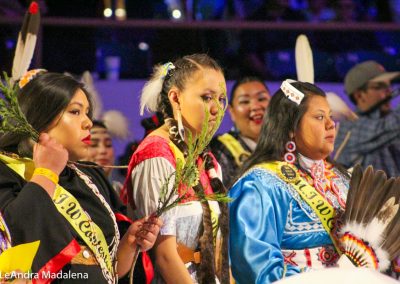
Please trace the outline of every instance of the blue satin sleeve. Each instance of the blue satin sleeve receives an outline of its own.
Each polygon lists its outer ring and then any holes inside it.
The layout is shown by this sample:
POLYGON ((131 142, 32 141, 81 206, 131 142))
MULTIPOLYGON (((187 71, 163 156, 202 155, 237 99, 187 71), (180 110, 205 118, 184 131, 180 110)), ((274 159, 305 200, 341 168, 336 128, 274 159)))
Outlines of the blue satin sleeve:
POLYGON ((263 177, 263 170, 257 169, 252 171, 244 177, 239 180, 231 189, 229 195, 233 200, 230 204, 230 255, 232 272, 237 283, 270 283, 280 279, 284 276, 300 273, 300 268, 293 266, 284 264, 284 259, 281 250, 281 244, 283 236, 289 208, 291 200, 291 196, 276 183, 270 182, 263 177))

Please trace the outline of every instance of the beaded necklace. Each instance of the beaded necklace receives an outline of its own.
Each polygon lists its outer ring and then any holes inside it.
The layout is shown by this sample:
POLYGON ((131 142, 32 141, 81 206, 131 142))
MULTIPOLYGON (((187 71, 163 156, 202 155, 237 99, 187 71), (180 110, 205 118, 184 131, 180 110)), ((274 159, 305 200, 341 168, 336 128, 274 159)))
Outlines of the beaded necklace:
MULTIPOLYGON (((334 179, 338 178, 337 174, 333 170, 333 165, 328 163, 324 159, 319 161, 313 161, 311 166, 308 170, 303 168, 299 163, 298 167, 300 175, 307 180, 307 182, 315 188, 320 194, 326 198, 329 203, 333 206, 336 200, 339 204, 344 210, 346 202, 341 196, 340 191, 337 185, 335 184, 334 179)), ((300 159, 307 160, 310 162, 311 160, 304 157, 300 157, 300 159)), ((306 163, 303 164, 306 165, 306 163)))

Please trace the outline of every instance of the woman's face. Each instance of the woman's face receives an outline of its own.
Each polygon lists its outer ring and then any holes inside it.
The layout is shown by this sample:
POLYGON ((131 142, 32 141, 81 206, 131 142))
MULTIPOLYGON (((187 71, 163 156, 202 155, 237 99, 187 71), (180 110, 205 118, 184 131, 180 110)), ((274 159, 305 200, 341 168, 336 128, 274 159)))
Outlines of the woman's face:
POLYGON ((92 127, 92 123, 88 115, 90 108, 88 100, 84 92, 80 89, 78 89, 66 108, 59 116, 55 118, 47 133, 65 147, 69 154, 69 160, 76 161, 87 157, 90 143, 90 128, 92 127))
POLYGON ((177 91, 177 95, 178 105, 172 101, 172 103, 176 108, 180 107, 184 126, 190 130, 195 135, 199 134, 202 129, 203 123, 209 123, 209 129, 215 126, 218 110, 218 102, 222 108, 223 107, 226 99, 226 86, 225 79, 222 73, 213 69, 208 69, 208 68, 196 72, 186 83, 183 91, 177 91), (207 108, 210 114, 207 122, 205 120, 205 112, 207 108))
POLYGON ((239 132, 244 136, 256 141, 258 141, 265 111, 270 101, 270 93, 262 83, 257 81, 249 82, 239 85, 235 91, 232 103, 229 107, 231 118, 239 132))
POLYGON ((307 110, 299 123, 299 127, 295 133, 294 140, 296 144, 298 152, 307 157, 315 160, 324 159, 333 151, 335 138, 335 124, 331 117, 331 110, 325 97, 315 95, 310 97, 308 103, 307 110))
MULTIPOLYGON (((98 126, 93 126, 90 131, 91 135, 91 144, 89 150, 89 160, 97 164, 104 166, 109 166, 114 164, 114 151, 112 143, 112 139, 106 128, 98 126)), ((111 172, 112 168, 103 168, 108 176, 111 172)))

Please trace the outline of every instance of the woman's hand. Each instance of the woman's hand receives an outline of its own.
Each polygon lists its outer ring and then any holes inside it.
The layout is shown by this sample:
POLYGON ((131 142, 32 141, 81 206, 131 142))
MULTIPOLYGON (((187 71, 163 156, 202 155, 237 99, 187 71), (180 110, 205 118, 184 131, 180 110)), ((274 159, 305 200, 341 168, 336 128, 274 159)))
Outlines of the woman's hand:
POLYGON ((56 174, 59 175, 65 167, 67 163, 68 159, 68 151, 60 144, 53 138, 52 138, 46 133, 41 133, 39 137, 39 141, 34 145, 33 154, 33 158, 36 168, 44 168, 48 169, 52 171, 56 174))
MULTIPOLYGON (((45 168, 55 173, 58 177, 67 164, 68 158, 68 151, 60 144, 56 140, 52 138, 46 133, 41 133, 39 137, 39 141, 34 145, 33 152, 33 159, 36 168, 45 168)), ((48 193, 50 197, 53 197, 55 189, 55 183, 58 183, 50 176, 46 176, 39 174, 38 175, 34 174, 30 180, 30 181, 35 183, 39 185, 48 193)))
POLYGON ((142 219, 133 223, 127 231, 135 235, 136 239, 136 243, 141 247, 141 251, 146 251, 152 248, 156 240, 160 230, 162 223, 161 219, 154 217, 150 217, 147 219, 142 219), (132 227, 132 232, 131 230, 132 227))
POLYGON ((149 217, 138 220, 131 224, 127 231, 121 240, 118 250, 117 256, 118 262, 118 275, 123 276, 128 272, 133 261, 134 254, 136 250, 140 248, 141 251, 145 251, 153 247, 159 233, 162 222, 159 218, 153 217, 149 217))

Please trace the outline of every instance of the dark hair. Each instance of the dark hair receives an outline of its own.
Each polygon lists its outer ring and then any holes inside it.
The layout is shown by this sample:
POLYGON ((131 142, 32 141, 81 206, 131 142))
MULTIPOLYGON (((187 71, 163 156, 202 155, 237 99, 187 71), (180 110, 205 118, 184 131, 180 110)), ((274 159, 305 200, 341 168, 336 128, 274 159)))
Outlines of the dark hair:
POLYGON ((145 118, 141 120, 141 124, 145 131, 144 136, 145 137, 153 131, 159 127, 164 124, 164 120, 163 115, 161 112, 156 112, 156 113, 151 116, 152 117, 145 118))
POLYGON ((232 103, 235 96, 235 92, 238 87, 243 84, 251 82, 260 82, 267 90, 269 93, 269 89, 265 83, 260 77, 254 76, 246 76, 241 78, 236 81, 235 82, 230 93, 229 100, 229 105, 233 106, 232 105, 232 103))
MULTIPOLYGON (((38 133, 45 131, 59 114, 63 112, 79 88, 85 93, 90 105, 89 118, 92 114, 92 106, 89 93, 87 92, 82 84, 71 77, 67 75, 56 73, 50 73, 46 72, 38 75, 25 85, 18 93, 18 102, 21 109, 27 120, 38 133)), ((10 132, 0 136, 0 148, 5 150, 9 149, 16 150, 23 156, 32 156, 32 151, 28 137, 15 132, 10 132)))
MULTIPOLYGON (((290 84, 304 94, 304 98, 299 105, 287 98, 280 88, 273 96, 265 114, 260 136, 258 143, 254 152, 245 162, 241 171, 242 174, 255 165, 263 162, 276 161, 282 161, 285 153, 285 144, 291 140, 291 133, 294 133, 297 129, 300 121, 308 108, 308 102, 312 96, 319 96, 326 97, 326 93, 318 87, 310 83, 302 82, 295 82, 290 84)), ((341 166, 337 168, 347 176, 348 175, 341 166)), ((335 163, 328 158, 328 161, 337 166, 335 163)))
POLYGON ((99 120, 93 120, 92 123, 92 128, 96 128, 95 127, 99 128, 103 128, 107 130, 107 128, 103 121, 99 120))

